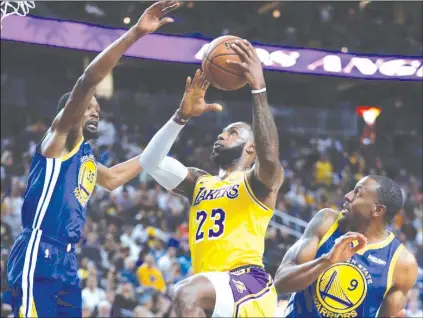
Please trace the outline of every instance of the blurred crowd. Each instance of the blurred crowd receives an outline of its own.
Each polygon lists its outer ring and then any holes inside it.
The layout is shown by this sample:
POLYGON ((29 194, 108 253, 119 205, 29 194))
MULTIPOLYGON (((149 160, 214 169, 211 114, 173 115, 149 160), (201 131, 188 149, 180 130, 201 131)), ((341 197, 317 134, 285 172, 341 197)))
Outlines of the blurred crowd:
MULTIPOLYGON (((385 174, 398 182, 404 191, 405 206, 388 226, 416 257, 419 265, 423 267, 423 222, 421 87, 408 83, 347 81, 338 79, 300 77, 269 73, 266 78, 272 107, 291 116, 276 118, 280 137, 280 157, 287 176, 278 196, 277 209, 295 218, 308 222, 318 210, 326 207, 339 209, 344 202, 344 195, 351 190, 359 179, 368 174, 385 174), (354 126, 356 105, 381 105, 383 111, 377 126, 377 140, 376 144, 362 145, 359 140, 361 127, 354 126), (327 121, 333 126, 345 127, 349 123, 356 137, 333 134, 317 126, 312 131, 304 127, 315 122, 314 114, 325 107, 329 116, 333 110, 348 111, 346 123, 334 115, 327 121), (294 132, 288 129, 297 117, 311 119, 301 122, 294 132), (290 110, 279 105, 293 105, 290 110)), ((97 186, 88 204, 88 217, 83 237, 77 247, 83 302, 83 317, 171 317, 170 294, 173 285, 191 275, 190 251, 187 240, 189 201, 162 189, 147 173, 142 173, 128 184, 110 193, 97 186)), ((395 54, 421 54, 421 2, 361 2, 318 2, 242 3, 242 11, 239 2, 184 2, 185 8, 175 13, 175 24, 162 32, 216 37, 225 34, 232 34, 266 43, 340 50, 344 46, 350 51, 395 54), (266 10, 256 12, 264 5, 274 5, 266 10), (275 10, 279 11, 280 17, 273 17, 275 10)), ((21 209, 30 165, 36 146, 50 125, 60 95, 72 87, 83 69, 79 53, 2 42, 1 105, 1 291, 2 295, 1 318, 10 315, 10 296, 7 291, 6 262, 11 247, 21 229, 21 209)), ((100 136, 93 144, 97 159, 109 167, 139 154, 154 134, 177 108, 186 75, 194 73, 188 66, 138 61, 139 70, 124 62, 114 71, 114 92, 110 100, 100 99, 102 118, 99 125, 100 136)), ((237 99, 244 100, 237 105, 228 103, 221 114, 210 114, 191 120, 175 142, 170 154, 188 166, 195 166, 213 173, 217 172, 209 157, 214 140, 223 127, 231 121, 251 121, 251 114, 244 101, 250 100, 250 95, 239 92, 228 95, 212 89, 207 98, 215 100, 237 99)), ((147 4, 140 2, 38 2, 33 14, 122 27, 122 18, 129 15, 133 21, 147 4)), ((287 249, 298 239, 281 228, 271 227, 267 231, 264 264, 273 276, 287 249)), ((407 317, 423 317, 423 276, 420 269, 419 281, 408 296, 407 317)), ((275 217, 274 222, 298 232, 303 230, 298 223, 275 217)), ((282 307, 289 295, 280 295, 282 307)))
MULTIPOLYGON (((191 274, 190 254, 187 241, 189 201, 164 190, 146 173, 142 173, 128 184, 109 193, 98 186, 89 202, 87 222, 83 237, 77 248, 80 263, 79 270, 83 299, 83 317, 165 317, 171 314, 169 293, 174 285, 191 274)), ((340 140, 327 136, 299 141, 292 139, 289 145, 281 150, 281 161, 285 169, 286 178, 279 195, 277 209, 297 218, 307 221, 319 210, 326 207, 337 209, 344 203, 344 194, 351 190, 359 179, 368 174, 388 174, 401 184, 406 202, 404 207, 393 221, 390 228, 417 258, 419 266, 423 267, 423 234, 422 230, 423 200, 421 176, 413 175, 403 166, 391 172, 384 164, 384 159, 376 155, 365 146, 351 150, 340 140)), ((1 273, 3 299, 2 316, 7 315, 7 302, 5 266, 9 250, 21 227, 20 213, 30 162, 36 146, 48 127, 46 123, 39 121, 29 125, 19 135, 2 137, 1 173, 1 273)), ((105 116, 99 123, 100 137, 93 143, 98 160, 108 167, 139 154, 146 143, 131 136, 127 126, 114 122, 113 117, 105 116)), ((195 127, 186 127, 170 154, 186 163, 215 173, 216 169, 209 160, 210 146, 214 136, 199 136, 195 127)), ((296 238, 277 228, 269 228, 266 238, 265 266, 273 275, 287 249, 295 242, 296 238)), ((408 311, 416 317, 422 314, 422 280, 409 295, 408 311)), ((282 221, 284 225, 295 230, 298 225, 282 221)), ((282 302, 288 295, 281 295, 282 302)))
MULTIPOLYGON (((421 55, 422 49, 422 2, 383 2, 363 0, 365 1, 347 2, 319 1, 297 2, 227 1, 223 2, 203 1, 183 1, 183 8, 172 14, 175 19, 175 24, 164 28, 161 32, 206 37, 216 37, 229 34, 236 35, 250 40, 272 44, 340 50, 344 47, 350 52, 421 55)), ((40 2, 32 12, 32 14, 106 25, 123 28, 129 27, 122 21, 127 16, 133 24, 150 2, 138 3, 121 1, 117 2, 85 2, 77 3, 63 1, 59 2, 40 2)))

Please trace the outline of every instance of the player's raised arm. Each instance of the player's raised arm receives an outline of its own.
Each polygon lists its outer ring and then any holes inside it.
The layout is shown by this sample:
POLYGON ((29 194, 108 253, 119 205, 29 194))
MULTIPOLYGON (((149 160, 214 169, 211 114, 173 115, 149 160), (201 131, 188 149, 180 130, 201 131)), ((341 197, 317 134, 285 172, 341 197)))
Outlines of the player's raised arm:
POLYGON ((64 107, 56 117, 49 132, 42 143, 41 150, 43 154, 48 157, 57 157, 62 156, 66 146, 72 148, 82 138, 82 122, 85 112, 89 106, 94 95, 96 87, 114 67, 122 56, 124 52, 145 34, 153 32, 163 25, 172 22, 172 18, 163 18, 167 13, 177 8, 180 4, 176 1, 166 1, 156 3, 147 9, 140 18, 138 22, 108 47, 92 61, 83 74, 77 81, 64 107), (67 137, 71 131, 73 132, 71 142, 67 137))
POLYGON ((327 269, 335 263, 347 260, 359 250, 363 248, 367 241, 363 235, 350 232, 340 237, 335 245, 330 252, 315 259, 319 246, 319 242, 336 220, 338 215, 335 211, 328 209, 323 209, 315 215, 308 225, 301 239, 294 244, 287 252, 284 257, 281 264, 276 273, 275 278, 275 286, 278 293, 284 293, 300 291, 308 287, 327 269), (359 243, 357 246, 352 248, 350 243, 356 239, 359 243))
POLYGON ((207 89, 210 84, 200 70, 196 71, 193 81, 190 77, 187 78, 184 96, 178 109, 173 117, 156 133, 143 152, 140 158, 140 163, 143 169, 149 173, 157 182, 165 188, 179 194, 190 198, 193 192, 196 181, 202 175, 207 173, 203 171, 195 168, 188 168, 178 161, 170 157, 166 156, 170 150, 179 133, 191 117, 195 117, 209 111, 219 111, 223 108, 217 104, 207 104, 204 99, 207 89))
POLYGON ((268 105, 265 82, 261 62, 253 46, 247 40, 237 40, 232 46, 233 48, 241 58, 241 62, 233 61, 226 61, 230 64, 237 64, 251 87, 253 96, 253 131, 257 158, 255 167, 252 172, 254 178, 258 179, 268 190, 277 192, 283 181, 283 169, 279 161, 279 145, 278 134, 275 122, 268 105))
POLYGON ((386 294, 377 317, 405 317, 405 309, 407 302, 407 296, 409 291, 414 285, 417 279, 418 271, 418 266, 415 258, 409 251, 402 247, 395 267, 392 284, 386 294))

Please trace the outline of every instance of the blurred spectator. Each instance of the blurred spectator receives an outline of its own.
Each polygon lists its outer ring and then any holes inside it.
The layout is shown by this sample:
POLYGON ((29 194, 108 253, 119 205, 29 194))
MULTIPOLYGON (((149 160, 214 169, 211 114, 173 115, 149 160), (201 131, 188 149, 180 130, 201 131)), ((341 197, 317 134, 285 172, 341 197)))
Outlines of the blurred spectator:
POLYGON ((99 136, 96 142, 97 147, 101 147, 106 146, 106 148, 113 145, 115 142, 116 134, 116 130, 114 124, 109 120, 107 115, 103 115, 100 120, 98 124, 98 130, 99 136))
POLYGON ((318 185, 324 185, 328 186, 332 183, 332 179, 333 167, 326 154, 322 153, 324 154, 321 154, 320 159, 316 162, 315 167, 315 180, 318 185))
POLYGON ((87 287, 85 287, 82 291, 82 299, 84 306, 90 310, 92 312, 96 309, 97 309, 101 301, 103 301, 106 299, 106 295, 104 290, 98 287, 97 278, 94 276, 89 276, 87 279, 87 287))
POLYGON ((137 305, 137 301, 135 296, 134 289, 130 282, 123 277, 119 286, 117 290, 117 293, 112 306, 112 317, 132 317, 132 312, 137 305))
POLYGON ((146 287, 150 287, 159 291, 164 292, 166 288, 164 279, 160 270, 156 267, 153 256, 150 253, 145 256, 144 262, 137 270, 136 275, 137 273, 138 280, 141 286, 146 287))
POLYGON ((121 279, 125 279, 135 286, 136 285, 138 284, 137 275, 136 277, 135 267, 136 263, 132 258, 128 257, 129 258, 126 258, 124 262, 124 266, 120 273, 120 275, 121 279))
POLYGON ((159 259, 158 263, 158 267, 164 275, 166 281, 168 279, 168 275, 170 275, 170 269, 172 268, 172 264, 176 261, 176 251, 175 247, 169 247, 164 255, 159 259))
MULTIPOLYGON (((98 305, 98 317, 107 318, 111 318, 111 304, 106 300, 102 300, 98 305)), ((140 316, 135 316, 138 317, 142 317, 140 316)))

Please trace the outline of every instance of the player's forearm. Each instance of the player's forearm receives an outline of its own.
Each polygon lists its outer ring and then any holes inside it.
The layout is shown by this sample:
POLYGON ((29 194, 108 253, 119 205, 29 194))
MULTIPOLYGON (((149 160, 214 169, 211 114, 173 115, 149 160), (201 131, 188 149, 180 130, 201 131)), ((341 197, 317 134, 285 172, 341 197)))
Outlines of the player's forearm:
POLYGON ((309 286, 317 279, 319 275, 323 273, 326 269, 330 267, 331 265, 330 261, 325 257, 321 257, 315 260, 299 265, 290 263, 286 264, 282 264, 277 271, 275 277, 275 286, 278 293, 286 293, 295 292, 306 289, 309 286))
POLYGON ((118 39, 111 44, 101 53, 92 61, 86 69, 83 76, 84 82, 93 87, 98 85, 111 71, 116 65, 124 53, 126 51, 139 39, 144 35, 137 28, 133 27, 126 32, 118 39))
POLYGON ((174 115, 153 137, 144 150, 140 158, 140 162, 142 167, 150 174, 156 170, 159 166, 162 161, 169 152, 178 135, 183 128, 184 124, 178 121, 178 116, 174 115))
POLYGON ((187 176, 189 171, 184 165, 175 159, 166 156, 169 152, 180 131, 181 131, 184 126, 184 120, 180 120, 179 116, 175 114, 155 135, 146 147, 140 157, 139 162, 143 169, 147 172, 161 185, 168 190, 174 190, 187 176))
POLYGON ((274 179, 279 177, 278 174, 281 168, 279 161, 279 144, 277 128, 269 107, 268 104, 266 91, 258 94, 253 94, 253 130, 259 171, 258 172, 261 181, 266 184, 271 183, 274 179))
POLYGON ((110 170, 112 177, 110 181, 110 185, 111 191, 119 187, 128 182, 134 178, 142 172, 142 168, 139 161, 141 155, 139 155, 122 163, 116 165, 110 168, 110 170))

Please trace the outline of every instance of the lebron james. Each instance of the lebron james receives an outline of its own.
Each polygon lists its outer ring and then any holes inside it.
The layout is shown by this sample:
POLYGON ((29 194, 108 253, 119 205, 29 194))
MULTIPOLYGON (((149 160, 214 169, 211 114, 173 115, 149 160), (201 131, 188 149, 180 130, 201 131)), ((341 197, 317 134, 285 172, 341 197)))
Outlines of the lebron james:
POLYGON ((268 105, 264 77, 261 63, 254 49, 248 41, 244 40, 231 43, 243 62, 236 62, 250 86, 253 100, 253 122, 252 126, 242 122, 233 123, 224 129, 215 142, 211 158, 220 168, 219 175, 213 176, 196 168, 188 168, 176 160, 166 156, 177 136, 189 119, 208 111, 220 111, 222 106, 215 104, 205 104, 204 97, 209 84, 204 75, 198 69, 193 80, 187 79, 185 93, 180 106, 173 118, 168 121, 152 139, 141 156, 140 161, 143 168, 147 171, 165 188, 185 196, 191 200, 189 223, 190 235, 189 240, 192 258, 194 275, 175 286, 173 302, 176 315, 180 317, 273 317, 276 310, 277 297, 271 276, 264 271, 262 260, 266 230, 274 211, 278 191, 283 181, 284 174, 278 158, 279 151, 277 129, 268 105))

